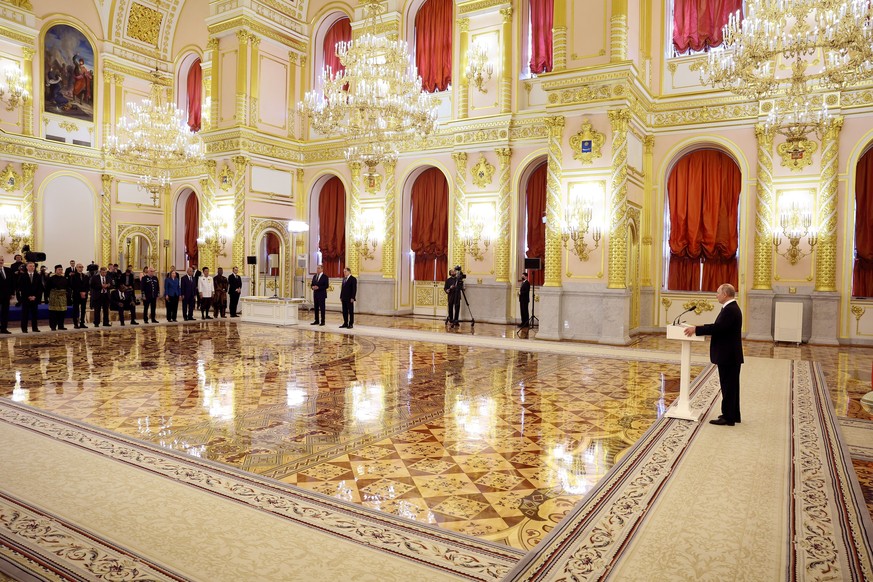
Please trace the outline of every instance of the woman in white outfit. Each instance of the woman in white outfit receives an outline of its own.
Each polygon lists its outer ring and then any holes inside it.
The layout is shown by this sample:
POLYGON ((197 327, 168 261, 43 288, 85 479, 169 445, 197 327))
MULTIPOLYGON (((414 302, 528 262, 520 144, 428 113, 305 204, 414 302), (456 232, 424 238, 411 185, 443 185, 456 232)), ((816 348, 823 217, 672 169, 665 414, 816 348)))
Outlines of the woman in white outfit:
POLYGON ((213 277, 210 276, 208 267, 204 267, 198 283, 198 289, 200 296, 200 301, 201 319, 213 319, 209 314, 210 308, 214 291, 213 277))

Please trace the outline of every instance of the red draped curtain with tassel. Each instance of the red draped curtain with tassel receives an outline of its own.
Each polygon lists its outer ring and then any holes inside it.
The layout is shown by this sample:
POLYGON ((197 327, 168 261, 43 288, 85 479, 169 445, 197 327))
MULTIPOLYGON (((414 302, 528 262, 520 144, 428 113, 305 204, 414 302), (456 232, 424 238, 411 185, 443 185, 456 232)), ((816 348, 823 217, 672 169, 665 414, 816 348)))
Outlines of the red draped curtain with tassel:
POLYGON ((697 150, 681 158, 671 172, 667 183, 670 224, 670 254, 667 289, 672 290, 699 291, 716 291, 719 285, 727 282, 738 288, 737 250, 738 246, 738 206, 742 176, 733 159, 725 153, 714 150, 697 150))
POLYGON ((324 38, 323 47, 323 53, 324 65, 331 68, 332 75, 345 70, 336 53, 336 45, 341 41, 349 42, 352 38, 352 31, 349 17, 343 17, 336 21, 328 30, 324 38))
POLYGON ((743 0, 673 0, 673 43, 675 51, 680 54, 684 53, 690 50, 700 51, 719 46, 723 43, 723 27, 727 24, 730 15, 740 11, 740 19, 742 19, 743 0))
POLYGON ((201 128, 202 92, 202 77, 201 62, 198 57, 192 64, 188 72, 187 81, 187 108, 188 116, 187 123, 192 132, 198 132, 201 128))
POLYGON ((448 184, 446 178, 438 168, 430 168, 422 173, 413 184, 411 195, 412 214, 411 231, 411 250, 415 253, 414 276, 415 281, 435 281, 444 279, 448 272, 448 184))
POLYGON ((427 0, 416 13, 415 22, 415 40, 416 66, 421 77, 423 90, 427 92, 445 91, 452 80, 453 0, 427 0))
POLYGON ((195 194, 191 192, 188 197, 185 207, 184 224, 184 236, 185 252, 188 258, 188 265, 194 267, 198 266, 199 253, 197 241, 199 234, 199 202, 195 194))
POLYGON ((322 255, 322 264, 324 268, 324 273, 329 277, 341 277, 345 260, 345 191, 342 181, 337 177, 332 177, 322 187, 319 197, 319 249, 322 255))
POLYGON ((855 214, 855 256, 853 270, 853 288, 852 295, 856 297, 873 297, 873 149, 866 152, 859 161, 856 170, 856 182, 855 195, 856 201, 855 214))
POLYGON ((553 36, 552 32, 553 24, 554 0, 529 0, 530 14, 530 69, 532 74, 539 74, 552 71, 553 66, 553 36))
POLYGON ((533 171, 528 180, 526 192, 526 237, 527 241, 526 258, 540 258, 541 264, 541 269, 537 271, 529 271, 529 280, 532 285, 542 286, 544 281, 545 253, 545 225, 542 221, 546 207, 547 177, 547 164, 543 163, 533 171))

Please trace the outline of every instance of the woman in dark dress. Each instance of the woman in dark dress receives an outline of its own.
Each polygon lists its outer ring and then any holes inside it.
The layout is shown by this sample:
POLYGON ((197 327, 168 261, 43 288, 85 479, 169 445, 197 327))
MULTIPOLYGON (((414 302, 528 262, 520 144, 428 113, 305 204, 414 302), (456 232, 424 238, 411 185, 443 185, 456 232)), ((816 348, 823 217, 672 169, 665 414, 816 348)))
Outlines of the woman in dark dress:
POLYGON ((49 323, 51 330, 65 330, 64 321, 67 309, 67 278, 63 275, 63 265, 56 265, 53 274, 47 278, 47 282, 49 310, 49 323))

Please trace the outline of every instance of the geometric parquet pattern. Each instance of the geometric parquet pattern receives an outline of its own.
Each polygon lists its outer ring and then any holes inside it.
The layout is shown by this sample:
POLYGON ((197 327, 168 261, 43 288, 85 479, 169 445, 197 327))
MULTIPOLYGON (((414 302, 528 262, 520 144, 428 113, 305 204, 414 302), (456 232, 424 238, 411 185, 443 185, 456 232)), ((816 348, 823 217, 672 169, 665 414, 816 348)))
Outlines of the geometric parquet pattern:
MULTIPOLYGON (((527 550, 536 545, 663 412, 678 393, 678 365, 512 351, 265 327, 221 322, 20 336, 0 341, 0 368, 7 378, 0 385, 0 396, 175 450, 271 477, 292 485, 382 511, 527 550)), ((838 415, 873 420, 873 414, 858 403, 867 390, 872 350, 744 342, 746 355, 820 361, 838 415)), ((359 324, 444 330, 436 321, 360 315, 359 324)), ((873 462, 855 460, 854 466, 873 512, 873 462)), ((641 336, 632 347, 673 353, 674 347, 661 337, 641 336)), ((475 335, 508 335, 513 327, 479 324, 475 335)), ((693 352, 706 354, 707 344, 696 344, 693 352)))

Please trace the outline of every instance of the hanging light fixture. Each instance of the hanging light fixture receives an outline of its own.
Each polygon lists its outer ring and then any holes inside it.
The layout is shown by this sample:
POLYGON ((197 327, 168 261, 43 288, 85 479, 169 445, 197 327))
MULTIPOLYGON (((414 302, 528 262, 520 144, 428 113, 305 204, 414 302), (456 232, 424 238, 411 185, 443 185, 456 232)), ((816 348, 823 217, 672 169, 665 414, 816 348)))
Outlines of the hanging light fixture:
POLYGON ((137 186, 151 194, 153 205, 158 206, 161 192, 170 185, 170 171, 174 168, 194 165, 204 161, 203 149, 201 139, 187 126, 186 115, 165 100, 166 87, 157 68, 152 73, 150 97, 138 103, 127 103, 129 117, 123 117, 119 122, 115 133, 107 138, 106 152, 120 159, 137 164, 144 172, 138 176, 137 186))
POLYGON ((379 0, 362 0, 361 4, 367 16, 363 33, 355 40, 336 43, 336 53, 345 70, 333 72, 329 66, 322 71, 321 90, 307 92, 303 101, 298 104, 298 110, 309 117, 312 127, 321 134, 346 137, 346 159, 366 164, 370 173, 380 163, 396 159, 401 147, 435 131, 437 116, 437 103, 432 96, 422 91, 422 81, 410 56, 407 43, 400 40, 391 40, 377 35, 377 19, 384 9, 379 0))
POLYGON ((858 83, 867 81, 873 72, 873 3, 866 0, 747 0, 745 18, 739 11, 731 15, 724 29, 724 44, 709 51, 708 59, 691 67, 700 70, 702 82, 725 89, 743 97, 757 100, 775 98, 766 123, 770 128, 797 142, 814 131, 820 138, 830 119, 825 98, 810 98, 813 93, 825 91, 839 91, 858 83))

